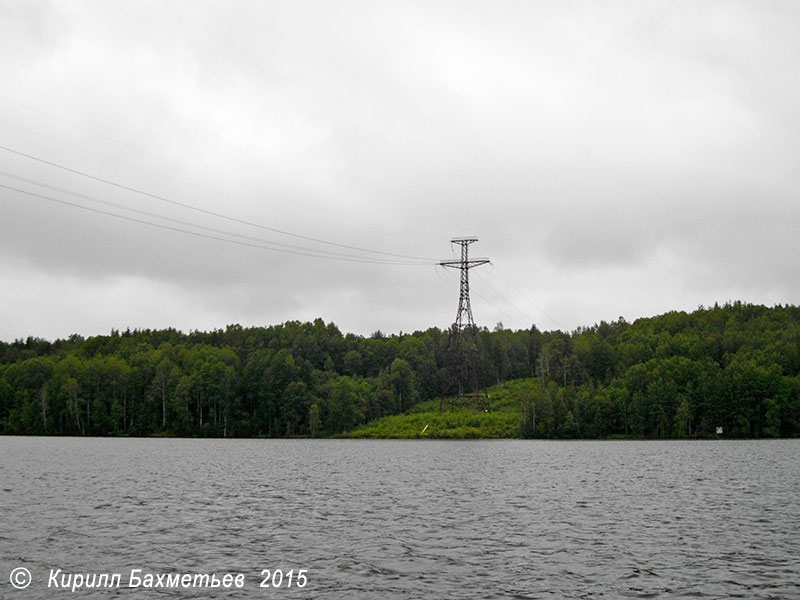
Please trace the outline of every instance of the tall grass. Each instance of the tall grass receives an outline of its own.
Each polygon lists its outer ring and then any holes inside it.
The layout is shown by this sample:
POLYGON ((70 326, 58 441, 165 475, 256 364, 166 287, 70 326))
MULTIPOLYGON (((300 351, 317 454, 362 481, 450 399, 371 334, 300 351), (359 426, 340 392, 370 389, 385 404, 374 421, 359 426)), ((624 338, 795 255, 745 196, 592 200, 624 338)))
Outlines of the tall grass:
POLYGON ((385 417, 369 423, 350 432, 347 436, 356 438, 417 439, 427 438, 448 439, 510 438, 520 438, 521 413, 520 408, 521 400, 535 383, 531 380, 517 380, 503 383, 488 389, 490 408, 486 411, 475 406, 460 405, 457 399, 452 400, 455 407, 440 412, 438 399, 418 404, 403 414, 385 417))

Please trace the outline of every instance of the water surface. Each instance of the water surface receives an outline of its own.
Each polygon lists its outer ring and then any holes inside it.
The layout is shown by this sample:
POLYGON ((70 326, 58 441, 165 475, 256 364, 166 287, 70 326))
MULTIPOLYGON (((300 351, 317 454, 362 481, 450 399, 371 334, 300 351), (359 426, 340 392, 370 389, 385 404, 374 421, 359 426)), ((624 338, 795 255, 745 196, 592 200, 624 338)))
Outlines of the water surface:
POLYGON ((0 595, 4 598, 98 597, 385 598, 800 598, 800 440, 680 442, 397 441, 110 439, 0 437, 0 595), (67 573, 129 573, 134 567, 150 573, 245 573, 246 588, 234 591, 129 589, 68 591, 47 589, 48 572, 56 567, 67 573), (260 589, 260 571, 264 569, 308 569, 306 588, 260 589), (7 576, 18 565, 30 569, 34 581, 24 592, 11 588, 7 576))

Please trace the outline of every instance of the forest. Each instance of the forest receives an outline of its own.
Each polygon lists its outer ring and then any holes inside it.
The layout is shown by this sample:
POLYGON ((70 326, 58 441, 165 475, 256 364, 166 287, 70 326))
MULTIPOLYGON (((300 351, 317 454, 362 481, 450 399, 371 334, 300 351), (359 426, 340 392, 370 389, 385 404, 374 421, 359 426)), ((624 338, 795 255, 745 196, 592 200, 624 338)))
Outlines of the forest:
MULTIPOLYGON (((335 325, 318 319, 312 323, 290 322, 274 326, 245 328, 235 324, 215 331, 131 330, 84 338, 77 334, 53 342, 36 338, 0 343, 0 435, 248 437, 324 437, 342 435, 370 421, 408 411, 419 403, 457 394, 452 353, 453 330, 431 328, 409 334, 386 335, 378 331, 367 337, 342 333, 335 325)), ((571 331, 507 330, 501 325, 469 332, 470 379, 479 389, 524 378, 530 382, 514 400, 516 438, 715 438, 717 426, 733 438, 792 437, 800 435, 800 307, 782 304, 773 307, 731 302, 686 312, 673 312, 628 323, 622 318, 571 331)))

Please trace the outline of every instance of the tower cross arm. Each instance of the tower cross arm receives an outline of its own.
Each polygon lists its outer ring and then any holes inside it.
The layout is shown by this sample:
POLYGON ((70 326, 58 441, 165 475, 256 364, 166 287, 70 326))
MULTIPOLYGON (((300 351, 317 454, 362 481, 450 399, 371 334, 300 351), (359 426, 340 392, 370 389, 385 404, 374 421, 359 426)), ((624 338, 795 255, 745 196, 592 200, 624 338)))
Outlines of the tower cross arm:
POLYGON ((489 263, 491 259, 485 258, 475 258, 477 259, 461 260, 457 259, 443 260, 438 263, 440 266, 456 268, 467 268, 467 269, 489 263))

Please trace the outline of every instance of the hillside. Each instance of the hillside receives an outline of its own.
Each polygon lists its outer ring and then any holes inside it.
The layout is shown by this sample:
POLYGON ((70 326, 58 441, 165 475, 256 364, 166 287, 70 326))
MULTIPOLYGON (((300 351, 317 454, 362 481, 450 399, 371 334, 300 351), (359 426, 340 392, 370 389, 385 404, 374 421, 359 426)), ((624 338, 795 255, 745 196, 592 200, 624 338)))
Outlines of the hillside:
POLYGON ((437 398, 452 396, 458 389, 449 331, 434 328, 409 334, 360 336, 342 333, 334 324, 289 322, 269 327, 229 326, 223 330, 184 333, 174 330, 112 331, 109 335, 51 341, 33 338, 0 344, 0 434, 237 437, 329 437, 357 431, 361 435, 409 436, 428 425, 427 435, 466 437, 604 438, 611 436, 650 438, 713 437, 718 426, 730 437, 788 437, 800 435, 800 307, 790 306, 767 307, 736 302, 687 312, 674 312, 629 323, 621 319, 567 332, 496 328, 475 330, 471 343, 473 380, 493 398, 489 413, 455 409, 439 415, 437 398))
POLYGON ((418 439, 476 439, 519 438, 522 434, 522 408, 526 399, 532 395, 532 388, 539 383, 531 378, 506 382, 493 386, 486 391, 489 403, 488 409, 477 406, 474 400, 447 399, 453 405, 441 411, 439 399, 420 403, 402 414, 384 417, 355 429, 345 436, 353 438, 418 439))
POLYGON ((532 379, 521 379, 495 385, 486 391, 489 398, 489 409, 478 407, 475 401, 452 398, 448 400, 456 406, 448 406, 446 410, 440 410, 440 400, 431 400, 418 404, 402 414, 384 417, 355 429, 346 435, 352 438, 377 438, 400 439, 423 438, 456 439, 499 438, 517 438, 522 436, 522 408, 525 398, 530 395, 530 388, 538 383, 532 379))

